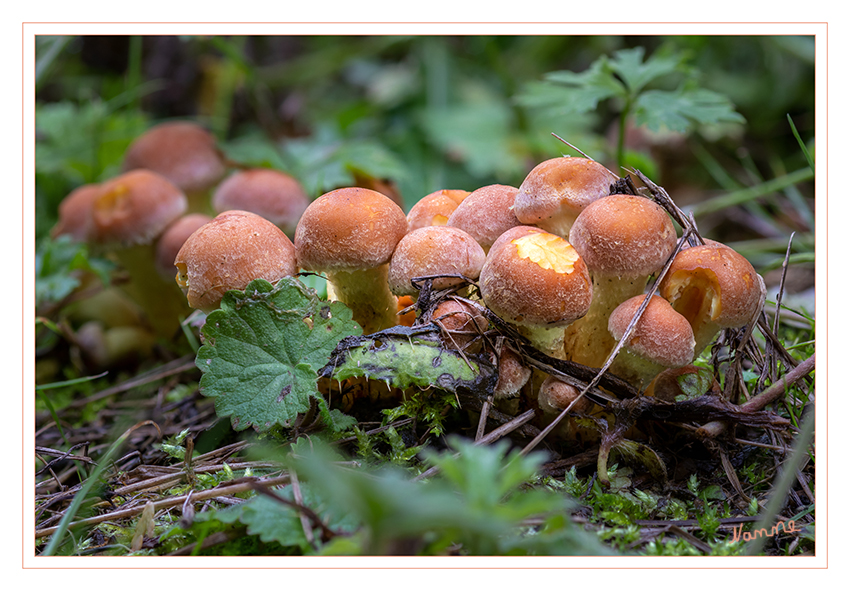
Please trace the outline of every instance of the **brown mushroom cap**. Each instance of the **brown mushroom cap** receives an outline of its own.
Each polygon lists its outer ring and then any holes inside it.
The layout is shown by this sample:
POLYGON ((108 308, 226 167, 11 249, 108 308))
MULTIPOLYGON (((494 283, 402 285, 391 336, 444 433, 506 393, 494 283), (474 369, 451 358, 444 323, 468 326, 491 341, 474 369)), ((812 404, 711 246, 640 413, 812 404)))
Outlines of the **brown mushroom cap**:
POLYGON ((215 139, 209 132, 199 125, 188 121, 162 123, 151 128, 132 142, 125 155, 123 166, 125 171, 143 168, 156 172, 167 178, 185 192, 199 192, 208 190, 222 179, 226 171, 224 163, 215 146, 215 139))
POLYGON ((491 247, 494 241, 506 231, 512 227, 522 225, 512 209, 518 189, 510 186, 496 184, 479 188, 469 194, 463 202, 459 204, 447 221, 447 225, 463 230, 473 237, 482 247, 486 252, 491 247))
POLYGON ((135 170, 120 175, 103 183, 100 191, 92 205, 92 217, 95 242, 102 244, 121 244, 126 245, 151 243, 171 223, 185 213, 187 206, 187 200, 183 192, 164 177, 148 170, 135 170))
POLYGON ((697 325, 707 320, 722 328, 736 328, 744 325, 751 320, 761 304, 762 292, 759 278, 749 261, 731 248, 721 244, 708 244, 689 248, 678 253, 659 288, 659 293, 672 304, 673 308, 687 318, 697 332, 697 325))
POLYGON ((572 385, 562 381, 553 376, 549 375, 543 381, 538 391, 538 402, 539 406, 544 413, 551 414, 559 414, 577 399, 570 412, 582 413, 586 413, 593 407, 593 403, 586 397, 579 398, 580 391, 572 385))
POLYGON ((293 234, 298 221, 310 202, 309 198, 300 183, 290 175, 276 170, 259 168, 236 172, 224 180, 215 190, 212 197, 212 207, 218 213, 230 210, 241 210, 255 213, 269 220, 289 235, 293 234))
MULTIPOLYGON (((477 308, 459 300, 448 298, 439 303, 434 309, 431 315, 431 320, 440 327, 445 348, 460 350, 467 350, 474 341, 480 343, 480 339, 476 340, 487 329, 488 321, 477 308)), ((476 352, 480 349, 480 345, 470 352, 476 352)))
MULTIPOLYGON (((624 348, 637 356, 664 367, 680 367, 690 364, 694 355, 694 333, 686 318, 674 310, 666 300, 656 295, 652 295, 650 301, 633 330, 628 340, 624 344, 624 348)), ((618 341, 622 338, 629 324, 645 298, 641 295, 626 300, 613 311, 609 319, 609 330, 613 338, 618 341)))
POLYGON ((592 202, 610 193, 610 186, 616 179, 605 167, 592 160, 576 157, 559 157, 542 162, 532 169, 521 184, 514 202, 514 212, 521 223, 536 225, 558 235, 567 236, 572 222, 584 208, 592 202))
MULTIPOLYGON (((477 279, 485 259, 484 251, 474 238, 461 229, 445 226, 426 226, 408 233, 399 242, 391 258, 389 272, 389 285, 392 292, 397 295, 417 296, 419 292, 410 281, 415 277, 434 275, 460 274, 473 279, 477 279)), ((433 279, 432 285, 433 289, 444 289, 460 284, 463 280, 452 278, 433 279)))
POLYGON ((55 237, 66 234, 71 236, 76 242, 87 242, 93 239, 93 220, 92 216, 93 204, 100 193, 102 187, 98 184, 86 184, 75 189, 63 199, 58 208, 59 219, 51 231, 51 235, 55 237))
POLYGON ((647 277, 661 268, 675 249, 677 241, 676 231, 669 216, 661 206, 644 197, 629 195, 611 195, 602 197, 591 203, 578 215, 570 231, 569 240, 580 254, 593 275, 624 277, 647 277))
POLYGON ((302 216, 296 229, 294 242, 298 255, 299 266, 304 269, 318 272, 325 271, 350 271, 376 267, 388 263, 398 243, 408 231, 407 219, 400 207, 387 197, 373 190, 358 188, 343 188, 326 193, 311 203, 302 216))
POLYGON ((442 226, 446 224, 450 216, 469 193, 468 191, 458 190, 441 190, 429 194, 423 197, 413 205, 407 215, 407 219, 409 227, 408 231, 412 231, 421 227, 432 226, 442 226))
POLYGON ((505 320, 517 325, 533 327, 541 326, 552 327, 565 326, 586 313, 590 305, 592 294, 591 280, 585 264, 574 248, 564 239, 535 227, 517 226, 507 231, 493 243, 480 275, 479 285, 484 303, 496 314, 505 320))
POLYGON ((510 349, 503 347, 499 355, 498 364, 498 375, 496 384, 493 391, 494 399, 499 400, 516 396, 531 377, 532 373, 531 369, 523 363, 522 357, 510 349))
POLYGON ((158 271, 165 278, 174 279, 176 271, 174 261, 179 251, 185 242, 197 229, 210 222, 213 218, 205 214, 197 213, 190 213, 179 218, 167 227, 158 239, 156 243, 155 263, 158 271))
POLYGON ((177 268, 177 282, 186 294, 190 306, 208 313, 219 307, 223 294, 229 290, 244 289, 252 279, 264 279, 272 283, 297 272, 295 249, 288 237, 275 225, 258 215, 243 211, 229 211, 221 214, 194 232, 186 241, 176 256, 174 264, 177 268))

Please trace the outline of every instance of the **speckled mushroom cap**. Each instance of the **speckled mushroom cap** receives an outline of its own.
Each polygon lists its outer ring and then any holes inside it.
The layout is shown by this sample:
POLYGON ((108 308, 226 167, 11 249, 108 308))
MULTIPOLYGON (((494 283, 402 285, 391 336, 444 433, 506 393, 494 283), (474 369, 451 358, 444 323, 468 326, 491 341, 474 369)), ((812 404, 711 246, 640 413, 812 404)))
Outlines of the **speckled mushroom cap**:
MULTIPOLYGON (((474 280, 478 278, 486 256, 484 251, 474 238, 462 230, 447 226, 426 226, 408 233, 399 242, 390 261, 388 282, 391 290, 397 296, 409 295, 414 296, 420 292, 411 283, 411 278, 431 275, 460 274, 474 280)), ((443 289, 461 284, 462 280, 451 278, 434 279, 431 286, 435 289, 443 289)))
POLYGON ((694 325, 702 319, 709 320, 722 328, 734 328, 742 326, 751 320, 761 304, 762 291, 760 279, 749 261, 731 248, 718 243, 692 247, 678 253, 659 288, 660 295, 670 302, 674 308, 694 325))
POLYGON ((514 211, 518 220, 524 224, 536 225, 550 232, 567 237, 571 223, 581 211, 593 201, 610 193, 610 186, 616 179, 604 166, 592 160, 576 157, 559 157, 542 162, 532 169, 521 184, 515 199, 514 211))
POLYGON ((497 381, 493 390, 494 399, 499 400, 516 396, 531 377, 532 372, 530 368, 523 363, 523 359, 515 352, 505 347, 500 352, 498 363, 498 374, 497 381))
POLYGON ((462 190, 438 190, 423 197, 413 205, 407 215, 407 219, 409 227, 408 232, 426 226, 442 226, 446 224, 450 216, 470 192, 462 190))
POLYGON ((252 279, 264 279, 273 283, 286 276, 293 276, 297 271, 295 250, 291 241, 277 226, 255 214, 243 211, 229 211, 218 215, 214 219, 197 230, 187 239, 176 256, 174 263, 177 269, 177 282, 186 294, 189 305, 208 313, 217 308, 225 291, 237 289, 243 290, 252 279))
POLYGON ((148 170, 134 170, 120 175, 103 183, 100 191, 92 203, 93 241, 102 244, 117 244, 128 245, 150 243, 165 230, 167 226, 186 212, 188 206, 186 198, 182 191, 164 177, 148 170))
POLYGON ((218 213, 230 210, 243 210, 255 213, 269 220, 291 236, 294 232, 299 219, 310 203, 308 196, 299 182, 293 177, 278 170, 259 168, 235 172, 217 186, 212 196, 212 207, 218 213))
POLYGON ((93 204, 100 192, 101 188, 99 184, 86 184, 75 189, 63 199, 58 208, 58 221, 51 231, 51 234, 54 238, 61 235, 69 235, 78 242, 87 242, 93 239, 93 223, 92 212, 93 204))
POLYGON ((568 238, 594 275, 622 277, 647 277, 661 268, 675 249, 677 241, 676 231, 669 216, 661 206, 644 197, 629 195, 613 195, 600 198, 587 206, 576 219, 568 238))
MULTIPOLYGON (((543 412, 551 414, 558 414, 565 409, 578 398, 580 391, 572 385, 560 380, 553 376, 549 375, 543 381, 538 391, 538 404, 543 412)), ((589 411, 593 407, 593 403, 587 398, 583 397, 576 402, 572 407, 571 412, 582 413, 589 411)))
POLYGON ((591 281, 587 268, 574 248, 564 239, 535 227, 517 226, 506 232, 495 241, 489 252, 479 278, 479 287, 485 304, 496 314, 508 322, 522 326, 536 327, 541 326, 552 327, 565 326, 585 314, 590 306, 592 295, 591 281))
POLYGON ((479 188, 471 192, 457 207, 447 221, 447 225, 463 230, 473 237, 482 247, 487 252, 495 240, 507 230, 512 227, 522 225, 513 211, 513 206, 518 189, 511 186, 495 184, 479 188))
POLYGON ((300 268, 313 271, 350 271, 372 268, 388 263, 398 243, 408 231, 407 219, 400 207, 387 197, 373 190, 360 188, 343 188, 326 193, 311 203, 302 216, 296 229, 294 241, 300 268))
POLYGON ((167 178, 185 192, 198 192, 208 190, 221 180, 226 172, 226 167, 215 146, 215 139, 206 129, 188 120, 162 123, 151 128, 134 140, 125 154, 123 165, 125 171, 143 168, 156 172, 167 178))
MULTIPOLYGON (((623 348, 642 358, 665 367, 681 367, 689 364, 693 360, 695 343, 693 331, 687 319, 676 311, 666 300, 654 294, 623 348)), ((646 297, 641 295, 630 298, 618 306, 612 313, 609 319, 609 331, 616 342, 621 339, 632 319, 646 297)))
POLYGON ((432 312, 431 319, 441 330, 443 344, 447 349, 466 350, 473 353, 478 352, 481 348, 479 336, 487 330, 488 322, 478 309, 467 303, 451 298, 447 298, 439 303, 432 312), (474 342, 478 345, 469 351, 470 344, 474 342))
POLYGON ((200 227, 210 222, 213 218, 205 214, 199 213, 189 213, 172 222, 158 238, 156 244, 155 263, 157 270, 163 278, 174 279, 176 272, 174 261, 179 251, 187 239, 200 227))

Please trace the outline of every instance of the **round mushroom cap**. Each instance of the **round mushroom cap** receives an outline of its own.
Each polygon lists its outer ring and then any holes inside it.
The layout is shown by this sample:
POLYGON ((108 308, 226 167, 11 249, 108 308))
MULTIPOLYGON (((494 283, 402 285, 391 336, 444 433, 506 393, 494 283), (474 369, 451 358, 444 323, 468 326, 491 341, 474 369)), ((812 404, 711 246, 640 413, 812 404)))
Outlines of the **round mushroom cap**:
POLYGON ((558 157, 540 163, 531 170, 519 187, 514 204, 514 212, 520 222, 539 226, 551 232, 566 236, 572 222, 581 211, 592 202, 610 193, 610 186, 616 179, 604 166, 590 159, 575 157, 558 157))
MULTIPOLYGON (((579 389, 550 375, 545 378, 540 387, 538 393, 538 403, 541 409, 545 412, 555 414, 559 414, 578 398, 580 393, 579 389)), ((578 413, 585 413, 593 407, 593 403, 588 398, 584 397, 573 404, 571 411, 578 413)))
MULTIPOLYGON (((689 364, 693 361, 695 342, 693 331, 687 319, 676 311, 666 300, 659 296, 652 295, 650 301, 636 325, 629 338, 624 344, 625 349, 642 358, 665 367, 681 367, 689 364)), ((610 315, 608 328, 613 338, 618 341, 622 338, 629 324, 645 298, 644 294, 630 298, 618 306, 610 315)))
POLYGON ((86 184, 75 189, 63 199, 58 208, 59 219, 51 231, 51 236, 55 237, 66 234, 71 236, 76 242, 87 242, 93 239, 93 221, 92 214, 93 204, 101 190, 100 184, 86 184))
POLYGON ((473 237, 485 250, 489 250, 495 240, 510 228, 521 225, 513 210, 513 206, 518 189, 510 186, 496 184, 482 187, 470 193, 463 202, 459 204, 448 220, 447 225, 463 230, 473 237))
POLYGON ((132 170, 103 183, 99 192, 92 205, 92 217, 95 242, 102 244, 121 244, 126 246, 136 244, 149 244, 163 232, 167 226, 185 213, 188 207, 187 199, 182 191, 164 177, 149 170, 132 170))
POLYGON ((175 275, 175 259, 180 249, 188 238, 199 228, 214 219, 206 214, 198 213, 190 213, 179 218, 167 227, 158 239, 156 245, 155 263, 158 271, 164 278, 172 279, 175 275))
POLYGON ((158 173, 167 178, 182 190, 189 193, 205 191, 211 188, 223 178, 226 172, 226 167, 215 145, 215 139, 206 129, 195 123, 187 121, 177 121, 158 124, 148 130, 133 141, 125 154, 123 165, 125 171, 137 169, 148 169, 158 173))
POLYGON ((450 216, 469 193, 462 190, 441 190, 429 194, 423 197, 413 205, 407 215, 407 219, 409 227, 408 231, 412 231, 421 227, 432 226, 442 226, 446 224, 450 216))
POLYGON ((613 195, 600 198, 587 206, 576 219, 570 232, 569 239, 594 275, 624 277, 646 277, 659 270, 675 250, 677 239, 676 231, 669 216, 661 206, 644 197, 629 195, 613 195))
POLYGON ((540 326, 553 327, 565 326, 588 312, 592 297, 592 287, 588 270, 578 253, 565 239, 535 227, 515 226, 499 237, 491 248, 479 277, 479 287, 485 304, 496 314, 507 321, 522 326, 536 327, 540 326))
MULTIPOLYGON (((439 303, 434 309, 431 315, 431 319, 441 330, 443 343, 446 348, 460 350, 466 350, 479 336, 485 332, 488 326, 488 322, 478 309, 471 305, 459 300, 448 298, 439 303)), ((481 348, 478 346, 469 352, 476 352, 481 348)))
POLYGON ((407 232, 408 226, 406 216, 398 205, 381 193, 368 189, 352 187, 334 190, 319 197, 308 206, 297 226, 294 239, 299 265, 302 269, 318 272, 351 271, 374 268, 388 263, 398 243, 407 232))
POLYGON ((678 253, 659 288, 660 295, 672 304, 673 308, 688 319, 693 326, 704 318, 723 328, 736 328, 744 325, 751 320, 761 304, 762 291, 760 278, 747 259, 728 246, 717 243, 691 247, 678 253))
POLYGON ((212 197, 212 207, 218 214, 228 210, 241 210, 255 213, 267 219, 282 229, 287 235, 292 235, 300 218, 310 201, 301 184, 291 176, 278 170, 258 168, 236 172, 224 180, 215 190, 212 197))
POLYGON ((197 230, 187 239, 176 256, 174 264, 177 268, 177 282, 184 291, 190 306, 208 313, 219 307, 223 294, 230 290, 243 290, 253 279, 264 279, 273 283, 287 276, 293 276, 297 271, 295 249, 289 238, 275 225, 258 215, 243 211, 230 211, 220 214, 197 230))
POLYGON ((517 395, 530 378, 532 373, 531 369, 524 364, 522 358, 512 350, 503 347, 500 353, 498 361, 498 375, 496 384, 493 391, 494 397, 496 399, 510 398, 517 395))
MULTIPOLYGON (((480 245, 468 234, 460 229, 446 226, 426 226, 408 233, 399 242, 390 261, 388 282, 391 291, 397 295, 418 295, 419 290, 412 285, 411 279, 424 276, 437 275, 459 274, 474 280, 478 278, 486 256, 480 245)), ((457 278, 441 278, 432 280, 433 289, 444 289, 462 284, 462 280, 457 278)))

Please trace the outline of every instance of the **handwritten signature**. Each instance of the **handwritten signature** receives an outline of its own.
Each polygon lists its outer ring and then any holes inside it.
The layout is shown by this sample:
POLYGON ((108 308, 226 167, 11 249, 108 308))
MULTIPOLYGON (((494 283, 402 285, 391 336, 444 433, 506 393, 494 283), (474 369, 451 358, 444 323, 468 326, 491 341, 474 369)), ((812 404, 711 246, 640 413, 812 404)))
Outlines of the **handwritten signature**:
POLYGON ((792 533, 801 532, 801 529, 797 529, 794 520, 790 520, 786 523, 782 521, 777 522, 771 529, 761 528, 748 532, 743 531, 744 524, 741 524, 739 528, 733 527, 733 536, 732 540, 736 542, 741 540, 746 541, 750 541, 762 537, 770 537, 778 535, 780 530, 784 533, 792 533))

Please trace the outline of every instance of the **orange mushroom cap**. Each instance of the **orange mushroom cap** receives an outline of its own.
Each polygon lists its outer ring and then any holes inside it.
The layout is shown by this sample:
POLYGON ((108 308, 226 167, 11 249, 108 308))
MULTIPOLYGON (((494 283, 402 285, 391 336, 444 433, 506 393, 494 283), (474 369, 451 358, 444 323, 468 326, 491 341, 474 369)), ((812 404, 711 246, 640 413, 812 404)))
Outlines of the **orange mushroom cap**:
POLYGON ((567 236, 572 222, 585 207, 597 199, 610 193, 610 186, 617 179, 604 166, 592 160, 576 157, 560 157, 541 162, 531 170, 521 184, 515 199, 514 211, 519 221, 525 224, 536 225, 560 236, 567 236))
POLYGON ((224 180, 215 190, 212 197, 212 207, 218 213, 230 210, 241 210, 255 213, 267 219, 282 229, 287 235, 292 235, 301 216, 311 202, 301 184, 293 177, 278 170, 258 168, 236 172, 224 180))
POLYGON ((185 242, 176 256, 174 264, 177 268, 177 282, 186 294, 190 306, 208 313, 218 308, 225 292, 231 290, 243 290, 252 279, 264 279, 273 283, 286 276, 293 276, 297 271, 295 249, 289 238, 275 225, 258 215, 243 211, 229 211, 221 214, 194 232, 185 242))
POLYGON ((125 154, 123 167, 125 171, 143 168, 156 172, 167 178, 185 192, 199 192, 208 190, 222 179, 226 172, 226 168, 222 158, 216 148, 215 139, 206 129, 195 123, 188 121, 173 121, 159 124, 151 128, 134 140, 125 154))

